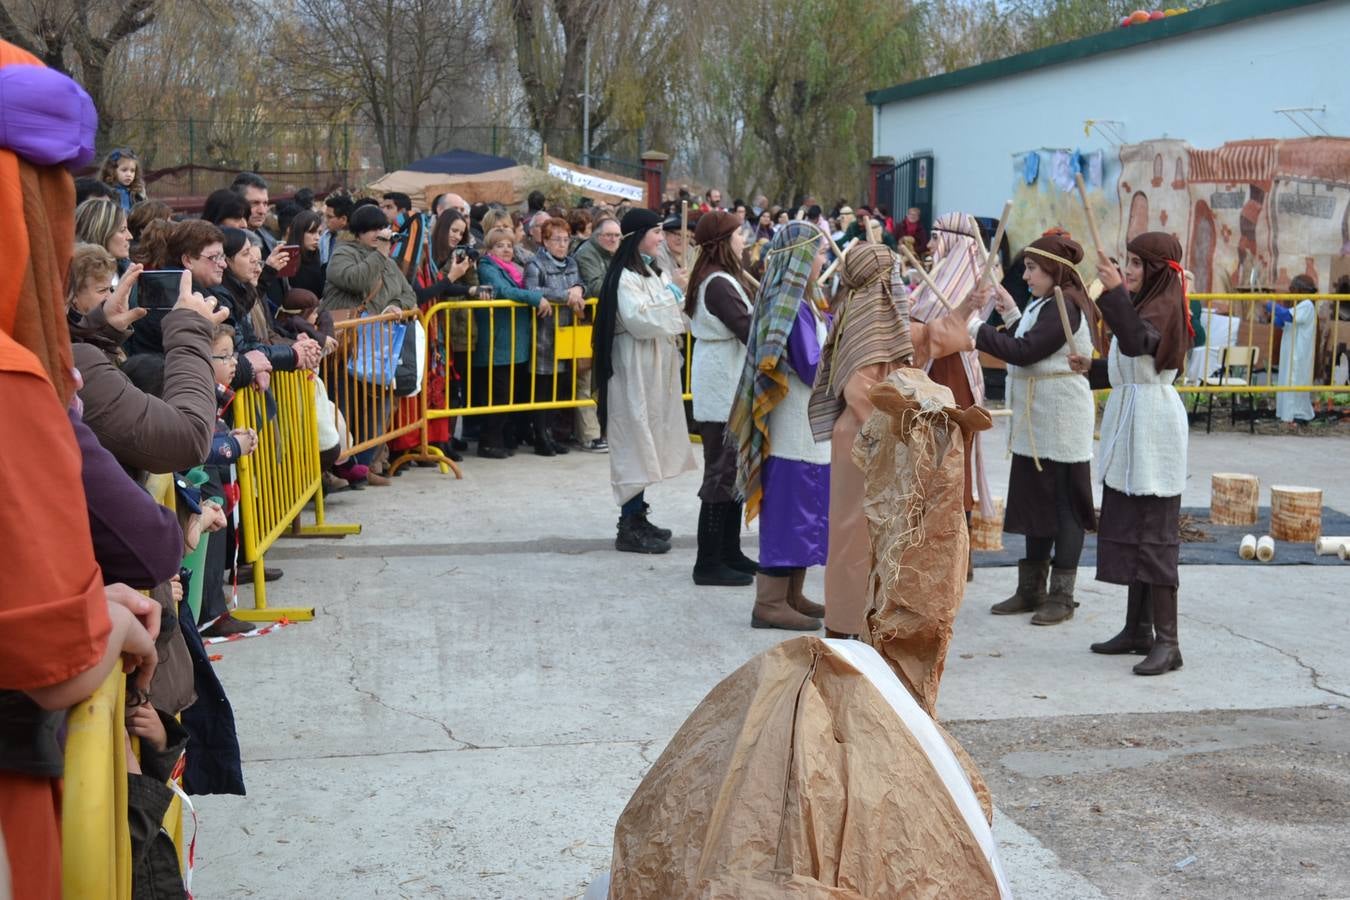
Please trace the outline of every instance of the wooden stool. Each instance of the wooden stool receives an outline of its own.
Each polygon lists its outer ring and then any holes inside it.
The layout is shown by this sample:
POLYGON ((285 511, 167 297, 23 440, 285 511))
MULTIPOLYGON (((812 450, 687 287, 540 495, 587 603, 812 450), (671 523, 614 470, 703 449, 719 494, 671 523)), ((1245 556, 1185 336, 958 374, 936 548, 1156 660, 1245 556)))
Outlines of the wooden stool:
POLYGON ((997 551, 1003 549, 1002 539, 1005 504, 1003 498, 995 498, 992 504, 994 508, 993 515, 988 518, 982 516, 978 505, 972 510, 970 530, 970 546, 973 551, 997 551))
POLYGON ((1313 488, 1294 486, 1271 486, 1271 536, 1279 540, 1295 542, 1314 542, 1321 534, 1322 490, 1313 488))
POLYGON ((1228 525, 1244 525, 1255 524, 1258 520, 1260 483, 1257 477, 1249 474, 1231 473, 1214 473, 1212 477, 1212 489, 1210 521, 1215 524, 1228 525))

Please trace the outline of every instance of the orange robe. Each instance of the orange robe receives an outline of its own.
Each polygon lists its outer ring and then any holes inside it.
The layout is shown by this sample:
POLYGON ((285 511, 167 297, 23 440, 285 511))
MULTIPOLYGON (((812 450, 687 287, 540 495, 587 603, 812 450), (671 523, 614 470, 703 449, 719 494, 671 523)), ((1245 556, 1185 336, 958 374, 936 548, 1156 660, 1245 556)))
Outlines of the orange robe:
MULTIPOLYGON (((96 665, 105 652, 110 628, 101 574, 95 562, 81 479, 81 457, 68 417, 37 358, 0 330, 0 480, 0 543, 7 556, 0 568, 0 689, 23 691, 58 684, 96 665)), ((0 771, 0 820, 16 899, 57 900, 61 897, 59 810, 60 781, 0 771)))

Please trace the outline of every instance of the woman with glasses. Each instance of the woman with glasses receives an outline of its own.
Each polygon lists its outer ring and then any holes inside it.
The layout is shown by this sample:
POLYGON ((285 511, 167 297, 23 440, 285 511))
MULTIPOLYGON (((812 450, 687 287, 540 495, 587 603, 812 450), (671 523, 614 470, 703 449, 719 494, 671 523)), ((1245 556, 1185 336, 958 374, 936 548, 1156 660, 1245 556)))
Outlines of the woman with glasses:
MULTIPOLYGON (((565 362, 555 363, 555 330, 572 325, 573 315, 584 311, 584 294, 582 280, 576 258, 570 255, 571 228, 565 219, 549 217, 541 224, 541 247, 525 264, 525 288, 541 290, 546 299, 559 310, 553 322, 542 320, 536 323, 535 402, 543 402, 570 399, 572 395, 570 372, 565 362)), ((568 453, 568 449, 553 438, 548 423, 553 411, 539 410, 532 414, 535 452, 542 457, 568 453)))

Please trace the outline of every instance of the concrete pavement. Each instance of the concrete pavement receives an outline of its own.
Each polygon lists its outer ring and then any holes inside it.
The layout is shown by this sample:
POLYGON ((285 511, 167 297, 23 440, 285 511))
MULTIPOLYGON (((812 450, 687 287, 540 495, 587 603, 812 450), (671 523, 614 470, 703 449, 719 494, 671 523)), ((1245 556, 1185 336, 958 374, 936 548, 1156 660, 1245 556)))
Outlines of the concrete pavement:
MULTIPOLYGON (((607 457, 576 453, 557 459, 468 460, 463 482, 417 468, 387 487, 331 497, 328 516, 362 522, 363 534, 337 542, 283 541, 268 558, 287 573, 269 592, 273 605, 315 604, 317 620, 221 647, 217 667, 235 704, 249 797, 201 797, 196 897, 576 897, 608 863, 614 821, 653 759, 710 688, 753 655, 788 636, 748 628, 752 589, 696 589, 691 582, 697 473, 650 490, 654 520, 676 530, 676 550, 658 558, 615 553, 607 457)), ((1350 862, 1342 854, 1350 804, 1350 665, 1342 649, 1350 623, 1350 568, 1271 567, 1184 567, 1181 599, 1184 670, 1153 680, 1130 675, 1133 659, 1093 656, 1086 644, 1113 634, 1123 616, 1124 592, 1080 574, 1082 607, 1073 621, 1053 629, 986 614, 1014 586, 1011 569, 979 569, 960 612, 940 699, 940 715, 981 765, 999 809, 994 831, 1018 897, 1350 897, 1350 862)), ((1207 506, 1210 471, 1249 471, 1268 484, 1298 480, 1325 488, 1327 505, 1350 510, 1350 483, 1318 481, 1350 452, 1350 439, 1193 434, 1186 506, 1207 506)), ((999 431, 990 436, 991 478, 1000 494, 1007 472, 999 431)), ((807 593, 820 597, 821 572, 813 570, 807 593)))

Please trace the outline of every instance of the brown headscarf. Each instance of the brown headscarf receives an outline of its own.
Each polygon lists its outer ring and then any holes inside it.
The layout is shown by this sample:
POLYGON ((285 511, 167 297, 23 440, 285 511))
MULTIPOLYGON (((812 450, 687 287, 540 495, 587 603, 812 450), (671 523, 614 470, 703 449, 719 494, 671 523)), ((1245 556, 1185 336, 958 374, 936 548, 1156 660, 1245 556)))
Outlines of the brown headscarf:
POLYGON ((843 395, 846 383, 859 368, 877 363, 908 362, 915 355, 910 335, 908 302, 902 290, 897 289, 898 269, 895 255, 882 243, 854 242, 845 253, 840 269, 841 283, 846 292, 833 304, 834 322, 824 346, 809 406, 809 414, 813 434, 818 441, 827 440, 844 406, 843 395))
POLYGON ((1149 232, 1137 236, 1127 244, 1127 250, 1139 256, 1143 263, 1144 272, 1140 289, 1134 298, 1134 306, 1140 318, 1152 324, 1161 336, 1155 358, 1155 366, 1158 373, 1168 369, 1181 370, 1194 336, 1186 296, 1181 244, 1174 236, 1161 232, 1149 232))
POLYGON ((745 277, 744 269, 739 258, 731 252, 729 240, 741 225, 734 213, 718 210, 714 210, 700 216, 693 232, 693 240, 700 250, 691 272, 686 293, 686 314, 692 316, 697 306, 699 289, 704 281, 716 272, 724 272, 741 285, 748 295, 753 296, 753 290, 745 277))
POLYGON ((1094 347, 1100 352, 1105 353, 1099 322, 1099 312, 1095 304, 1088 298, 1082 278, 1076 267, 1084 258, 1083 247, 1073 240, 1068 232, 1058 229, 1053 229, 1027 246, 1024 253, 1035 260, 1036 265, 1050 276, 1056 286, 1060 287, 1065 299, 1077 307, 1086 320, 1094 347))

